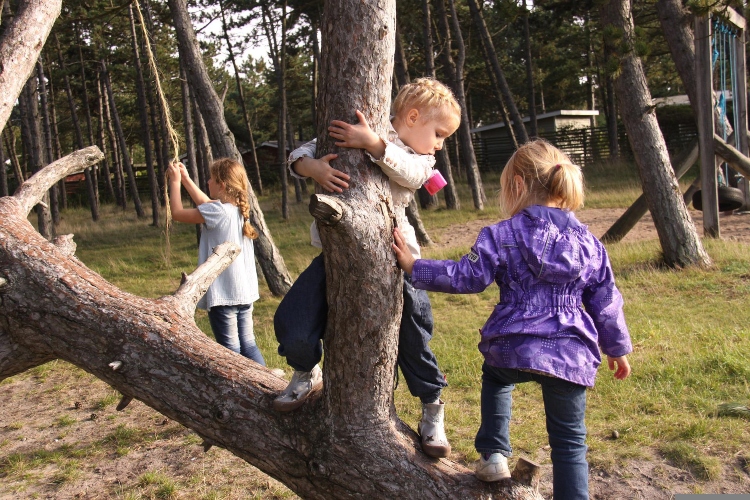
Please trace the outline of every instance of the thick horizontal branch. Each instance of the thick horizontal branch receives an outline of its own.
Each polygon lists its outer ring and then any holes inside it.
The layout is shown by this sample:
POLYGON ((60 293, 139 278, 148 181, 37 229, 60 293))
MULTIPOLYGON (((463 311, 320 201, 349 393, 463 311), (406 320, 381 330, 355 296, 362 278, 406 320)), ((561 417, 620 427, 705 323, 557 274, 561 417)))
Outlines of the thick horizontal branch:
POLYGON ((104 156, 97 146, 91 146, 72 153, 50 164, 25 181, 16 191, 13 196, 20 204, 19 210, 25 217, 35 205, 39 203, 46 192, 58 181, 70 175, 80 172, 102 160, 104 156))
POLYGON ((174 296, 187 317, 192 317, 195 311, 196 304, 205 293, 214 280, 234 261, 241 251, 239 246, 231 242, 226 242, 214 248, 212 253, 203 264, 196 268, 194 272, 189 275, 183 274, 182 281, 174 296))
POLYGON ((726 142, 720 137, 714 133, 714 146, 716 154, 720 156, 736 170, 747 178, 750 178, 750 159, 735 148, 726 142))

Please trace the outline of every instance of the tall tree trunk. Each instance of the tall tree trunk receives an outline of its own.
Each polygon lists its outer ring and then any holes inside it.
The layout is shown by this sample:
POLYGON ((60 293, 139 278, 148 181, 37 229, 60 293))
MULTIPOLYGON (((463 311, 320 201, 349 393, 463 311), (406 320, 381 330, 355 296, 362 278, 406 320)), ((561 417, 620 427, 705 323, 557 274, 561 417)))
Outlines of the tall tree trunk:
MULTIPOLYGON (((77 107, 71 89, 70 80, 57 36, 55 36, 55 42, 60 69, 64 76, 65 89, 68 100, 76 143, 79 149, 84 149, 84 143, 80 124, 77 113, 77 107)), ((86 187, 92 218, 95 222, 99 220, 99 208, 95 190, 93 176, 91 170, 87 168, 84 172, 86 187)))
MULTIPOLYGON (((466 0, 471 11, 474 24, 480 36, 480 39, 490 60, 492 70, 495 76, 495 80, 500 87, 499 93, 504 97, 505 104, 510 114, 517 139, 521 143, 529 142, 528 135, 521 116, 506 80, 497 55, 494 45, 480 9, 477 0, 466 0)), ((506 122, 506 126, 511 125, 506 122)))
POLYGON ((190 94, 190 88, 186 79, 182 61, 180 61, 180 75, 182 96, 184 132, 186 146, 187 162, 187 168, 193 181, 197 184, 199 183, 198 172, 198 168, 196 156, 195 133, 192 108, 192 102, 190 94))
POLYGON ((527 77, 528 98, 530 135, 534 138, 538 136, 535 96, 535 88, 533 74, 533 64, 531 48, 531 43, 529 29, 529 10, 526 1, 528 0, 523 0, 524 3, 522 7, 523 11, 523 23, 525 62, 527 77))
MULTIPOLYGON (((51 123, 48 102, 48 95, 45 76, 42 62, 43 62, 41 54, 36 66, 39 91, 45 154, 43 164, 47 165, 56 159, 53 151, 51 123)), ((50 189, 49 194, 49 208, 53 227, 56 227, 60 221, 60 217, 58 193, 57 185, 53 185, 50 189)))
POLYGON ((150 188, 152 215, 152 225, 159 228, 160 220, 159 185, 154 168, 151 144, 151 132, 149 126, 149 119, 145 91, 145 87, 141 65, 139 48, 132 3, 129 6, 129 13, 134 59, 134 65, 136 72, 136 79, 137 97, 141 126, 141 136, 143 143, 146 165, 150 188))
POLYGON ((318 40, 318 24, 314 19, 311 23, 311 35, 313 52, 312 71, 312 84, 311 89, 312 93, 311 106, 311 113, 312 123, 314 130, 317 130, 317 105, 319 64, 320 56, 320 50, 318 40))
POLYGON ((620 63, 619 74, 614 83, 624 122, 638 168, 645 197, 657 231, 666 263, 671 266, 682 267, 693 265, 709 265, 711 260, 702 245, 682 197, 656 117, 653 111, 652 101, 641 62, 635 51, 635 36, 629 0, 612 0, 601 8, 601 19, 604 26, 616 29, 622 36, 618 56, 620 63))
POLYGON ((194 114, 194 121, 196 126, 197 148, 197 153, 199 157, 197 162, 198 168, 199 180, 201 188, 204 192, 208 192, 207 181, 210 176, 209 171, 210 166, 213 161, 213 157, 211 147, 205 122, 199 108, 196 97, 191 89, 192 106, 194 114))
POLYGON ((10 126, 4 129, 4 137, 5 143, 12 166, 14 170, 14 174, 16 181, 18 187, 24 182, 25 178, 19 161, 17 155, 15 147, 15 134, 10 126))
MULTIPOLYGON (((211 123, 207 130, 213 153, 220 157, 229 157, 241 162, 241 156, 235 145, 233 136, 225 121, 221 102, 212 85, 201 56, 187 9, 185 0, 169 0, 168 4, 172 13, 179 46, 180 57, 185 59, 185 67, 188 80, 193 83, 196 97, 203 118, 211 123)), ((249 189, 249 201, 251 208, 251 222, 260 235, 254 242, 254 248, 264 276, 269 288, 274 295, 284 295, 291 286, 292 280, 286 268, 283 258, 274 243, 253 190, 249 189)))
MULTIPOLYGON (((450 53, 451 42, 450 31, 447 20, 447 16, 443 0, 436 0, 435 4, 437 7, 436 14, 438 21, 438 25, 443 39, 439 45, 443 48, 440 51, 443 62, 443 70, 448 81, 455 81, 455 70, 450 53)), ((446 186, 443 190, 447 208, 457 210, 461 207, 454 181, 450 157, 447 151, 447 140, 443 148, 436 152, 436 165, 447 182, 446 186)))
MULTIPOLYGON (((19 99, 19 104, 21 115, 21 129, 29 164, 29 169, 33 174, 39 171, 45 166, 44 157, 44 149, 40 124, 37 94, 38 81, 36 75, 32 75, 28 80, 19 99)), ((46 191, 42 196, 39 204, 35 207, 37 214, 37 226, 40 234, 49 241, 53 236, 52 222, 49 207, 49 195, 46 191)))
POLYGON ((97 97, 97 106, 99 118, 97 122, 97 143, 104 156, 102 160, 102 167, 105 184, 105 188, 107 195, 113 202, 117 203, 118 198, 114 190, 112 182, 112 175, 109 167, 109 163, 107 157, 107 145, 105 135, 105 110, 102 90, 100 73, 96 71, 97 97))
POLYGON ((454 0, 448 0, 450 11, 455 43, 457 48, 457 59, 455 63, 455 76, 453 88, 461 108, 461 122, 458 129, 457 137, 461 155, 461 159, 464 165, 472 194, 474 205, 477 210, 483 210, 486 199, 477 163, 470 131, 471 125, 465 92, 464 77, 464 69, 466 57, 465 47, 454 0))
POLYGON ((223 34, 227 47, 229 58, 233 68, 239 101, 244 121, 249 138, 249 144, 251 163, 249 171, 251 175, 249 177, 254 181, 255 187, 259 195, 263 197, 263 190, 260 169, 255 148, 255 143, 249 115, 245 99, 240 75, 233 48, 230 40, 225 16, 224 5, 220 2, 222 22, 223 34))
MULTIPOLYGON (((78 23, 73 23, 78 51, 81 77, 81 84, 82 90, 81 97, 81 101, 87 126, 88 138, 89 145, 95 144, 93 130, 89 99, 87 89, 87 81, 85 67, 85 61, 83 55, 83 41, 79 29, 78 23)), ((98 209, 100 199, 99 192, 99 184, 98 179, 99 177, 98 164, 91 169, 92 184, 98 209)))
POLYGON ((112 162, 115 180, 115 190, 117 203, 124 211, 127 206, 127 200, 125 182, 123 171, 122 160, 116 135, 114 131, 112 116, 105 84, 102 77, 101 72, 99 72, 100 93, 102 97, 107 136, 112 154, 112 162))
MULTIPOLYGON (((60 136, 58 128, 57 119, 55 100, 55 94, 51 78, 49 81, 49 95, 50 97, 48 101, 50 112, 52 137, 53 137, 54 158, 58 159, 62 157, 62 148, 60 142, 60 136)), ((64 178, 58 183, 57 188, 59 195, 59 205, 61 210, 67 210, 67 195, 64 178)))
POLYGON ((134 203, 136 213, 139 218, 145 217, 145 212, 143 209, 139 194, 133 167, 125 138, 124 132, 122 128, 107 67, 106 63, 103 59, 101 62, 101 77, 107 93, 112 119, 119 145, 124 169, 127 175, 131 197, 134 203))

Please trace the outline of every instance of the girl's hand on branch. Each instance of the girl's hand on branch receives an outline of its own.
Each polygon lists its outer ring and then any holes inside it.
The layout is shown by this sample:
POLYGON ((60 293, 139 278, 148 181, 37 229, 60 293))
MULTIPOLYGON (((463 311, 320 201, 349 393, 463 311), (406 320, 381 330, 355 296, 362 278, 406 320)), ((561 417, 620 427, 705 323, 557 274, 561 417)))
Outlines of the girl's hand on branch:
POLYGON ((399 228, 394 228, 394 242, 392 246, 398 262, 402 270, 411 276, 415 260, 411 253, 399 228))

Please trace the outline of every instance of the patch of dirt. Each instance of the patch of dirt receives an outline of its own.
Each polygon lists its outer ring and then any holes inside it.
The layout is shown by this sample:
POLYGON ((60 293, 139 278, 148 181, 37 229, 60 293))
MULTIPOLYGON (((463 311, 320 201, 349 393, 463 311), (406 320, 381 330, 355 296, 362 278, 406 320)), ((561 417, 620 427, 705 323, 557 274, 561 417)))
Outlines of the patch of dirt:
MULTIPOLYGON (((225 450, 214 447, 205 453, 196 434, 135 400, 122 412, 115 411, 120 396, 103 382, 59 360, 0 383, 0 500, 39 498, 49 499, 160 498, 198 499, 297 498, 286 487, 225 450)), ((615 470, 594 468, 591 472, 591 499, 671 499, 675 493, 750 493, 750 468, 747 457, 728 457, 723 466, 724 472, 720 480, 703 482, 657 455, 649 459, 633 460, 615 470)), ((497 222, 487 219, 453 227, 433 235, 440 245, 471 247, 481 227, 497 222)), ((591 209, 578 212, 579 217, 599 238, 624 210, 591 209)), ((733 215, 721 217, 722 237, 750 243, 750 216, 733 215)), ((647 215, 623 241, 629 242, 657 239, 651 219, 647 215)), ((547 450, 539 450, 532 459, 544 464, 540 491, 546 498, 551 496, 552 477, 547 450)), ((691 213, 702 234, 700 212, 691 213)))
MULTIPOLYGON (((474 242, 482 227, 496 223, 499 219, 488 218, 476 220, 462 225, 451 226, 433 235, 440 246, 447 246, 451 247, 464 246, 468 249, 474 242)), ((588 225, 589 229, 596 237, 601 238, 617 219, 624 213, 625 209, 586 209, 575 212, 577 217, 582 223, 588 225)), ((722 239, 741 241, 750 243, 750 214, 720 214, 719 226, 722 239)), ((647 213, 621 241, 627 243, 659 239, 651 215, 647 213)), ((698 231, 699 236, 703 234, 703 223, 702 212, 691 209, 689 212, 698 231)))

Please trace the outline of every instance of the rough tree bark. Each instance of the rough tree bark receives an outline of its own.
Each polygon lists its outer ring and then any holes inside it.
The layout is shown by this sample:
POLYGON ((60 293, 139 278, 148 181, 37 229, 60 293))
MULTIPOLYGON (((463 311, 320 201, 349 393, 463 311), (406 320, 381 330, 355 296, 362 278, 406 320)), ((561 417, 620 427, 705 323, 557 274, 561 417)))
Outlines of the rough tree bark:
MULTIPOLYGON (((200 53, 197 40, 190 19, 185 0, 169 0, 168 4, 172 13, 179 46, 180 57, 185 59, 185 70, 200 109, 201 116, 208 122, 207 131, 212 150, 215 156, 233 158, 241 162, 241 156, 234 142, 234 138, 225 121, 222 103, 213 87, 200 53)), ((282 257, 274 243, 254 192, 250 188, 249 201, 251 208, 251 222, 259 234, 258 238, 254 241, 254 249, 264 276, 271 292, 276 296, 284 295, 291 286, 292 281, 282 257)))
POLYGON ((621 38, 618 55, 620 71, 614 83, 623 119, 637 164, 646 201, 653 218, 664 256, 665 263, 670 266, 709 265, 712 261, 703 248, 681 195, 678 183, 671 165, 667 150, 653 110, 652 101, 641 62, 635 51, 635 32, 629 0, 613 0, 601 8, 602 25, 614 28, 621 38))

